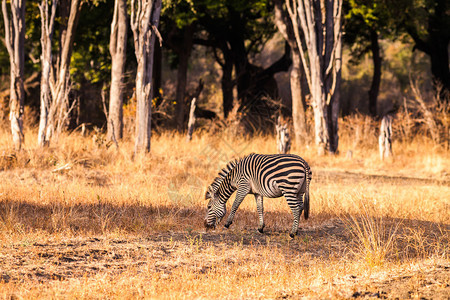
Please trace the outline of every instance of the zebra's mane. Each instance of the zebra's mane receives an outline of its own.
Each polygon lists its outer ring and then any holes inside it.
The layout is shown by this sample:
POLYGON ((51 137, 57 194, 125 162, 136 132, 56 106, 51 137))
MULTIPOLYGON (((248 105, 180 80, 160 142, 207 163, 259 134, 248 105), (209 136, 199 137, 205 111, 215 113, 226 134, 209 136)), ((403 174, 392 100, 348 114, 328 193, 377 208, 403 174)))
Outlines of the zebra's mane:
POLYGON ((244 159, 253 154, 253 153, 250 154, 245 156, 231 161, 219 172, 218 177, 215 178, 213 182, 210 186, 214 192, 217 192, 221 184, 228 174, 244 159))

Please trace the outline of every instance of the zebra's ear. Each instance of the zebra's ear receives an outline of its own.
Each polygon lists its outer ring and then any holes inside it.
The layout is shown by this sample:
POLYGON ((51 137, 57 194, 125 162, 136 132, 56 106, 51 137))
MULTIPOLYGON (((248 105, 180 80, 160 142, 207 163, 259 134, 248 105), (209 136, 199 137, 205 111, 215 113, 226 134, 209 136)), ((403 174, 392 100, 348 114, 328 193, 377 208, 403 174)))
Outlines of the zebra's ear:
POLYGON ((215 200, 217 197, 217 191, 211 186, 209 186, 206 194, 207 197, 205 198, 215 200))
POLYGON ((211 199, 213 198, 214 192, 211 186, 210 185, 207 189, 205 196, 205 198, 206 200, 211 199))

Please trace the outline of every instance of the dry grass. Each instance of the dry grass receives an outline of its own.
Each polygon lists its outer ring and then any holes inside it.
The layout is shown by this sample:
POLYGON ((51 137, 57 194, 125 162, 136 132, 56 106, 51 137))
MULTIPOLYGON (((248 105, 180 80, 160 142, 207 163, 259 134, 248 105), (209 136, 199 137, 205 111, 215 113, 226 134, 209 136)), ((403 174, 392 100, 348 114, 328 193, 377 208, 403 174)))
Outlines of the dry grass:
POLYGON ((317 157, 314 145, 293 146, 292 153, 298 153, 310 163, 313 173, 311 192, 311 218, 307 222, 301 221, 301 234, 292 241, 287 234, 291 224, 291 213, 283 199, 265 200, 266 235, 258 234, 256 210, 253 197, 248 197, 241 206, 230 230, 220 229, 206 233, 202 227, 205 207, 204 190, 228 160, 251 152, 272 153, 276 152, 276 141, 270 136, 240 138, 226 132, 197 134, 191 143, 187 143, 184 136, 167 132, 153 137, 151 156, 132 158, 133 140, 123 140, 118 151, 89 137, 81 137, 77 132, 60 138, 59 143, 45 150, 35 149, 36 131, 26 131, 25 150, 19 153, 12 152, 8 132, 0 131, 0 298, 261 298, 281 298, 305 296, 309 298, 385 297, 392 298, 428 297, 445 299, 449 293, 450 188, 449 181, 450 158, 448 152, 425 136, 394 141, 394 160, 380 162, 373 127, 362 117, 341 121, 340 155, 317 157), (353 154, 351 158, 346 154, 349 149, 353 154))

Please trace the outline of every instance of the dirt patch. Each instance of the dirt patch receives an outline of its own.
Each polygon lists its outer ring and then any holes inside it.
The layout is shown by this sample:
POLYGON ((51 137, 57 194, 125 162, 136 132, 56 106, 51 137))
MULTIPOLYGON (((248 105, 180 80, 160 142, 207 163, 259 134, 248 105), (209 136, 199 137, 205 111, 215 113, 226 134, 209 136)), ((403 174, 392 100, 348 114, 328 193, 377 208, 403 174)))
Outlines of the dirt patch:
MULTIPOLYGON (((261 253, 272 251, 277 257, 281 255, 285 261, 308 267, 314 261, 332 259, 352 259, 351 247, 352 241, 345 224, 338 219, 333 219, 318 225, 302 228, 300 234, 293 240, 289 238, 287 232, 268 231, 264 234, 260 234, 255 230, 219 230, 209 233, 196 231, 176 232, 163 232, 142 237, 123 237, 119 238, 93 237, 83 237, 55 242, 26 244, 26 243, 0 247, 0 281, 6 283, 19 283, 25 281, 43 283, 88 277, 100 274, 111 277, 133 270, 157 275, 161 278, 169 278, 180 269, 198 276, 207 276, 210 271, 218 267, 225 269, 236 269, 244 264, 250 266, 268 258, 261 253)), ((333 278, 331 282, 323 282, 300 294, 279 293, 277 298, 295 298, 302 296, 321 298, 379 298, 384 299, 421 297, 427 299, 447 299, 450 294, 450 264, 441 263, 405 271, 392 270, 392 274, 373 274, 364 276, 348 274, 341 278, 333 278)))
MULTIPOLYGON (((220 253, 228 248, 237 247, 243 250, 256 249, 282 249, 287 260, 300 255, 325 258, 331 255, 335 255, 337 250, 343 252, 348 241, 348 236, 344 234, 345 228, 341 221, 337 219, 321 227, 304 227, 300 232, 299 236, 292 240, 286 232, 268 231, 263 235, 254 230, 217 230, 217 232, 199 232, 195 231, 181 232, 164 232, 150 235, 144 238, 112 239, 101 237, 72 239, 53 243, 39 243, 15 245, 0 248, 0 275, 1 281, 8 282, 19 281, 25 278, 38 281, 57 280, 87 276, 100 272, 111 274, 118 273, 136 266, 145 265, 154 272, 162 272, 170 273, 172 269, 182 266, 189 267, 193 264, 193 256, 200 255, 203 251, 220 253), (326 249, 320 246, 325 243, 329 244, 326 249), (176 255, 178 263, 172 263, 176 255)), ((194 271, 204 272, 212 262, 216 263, 223 258, 213 255, 210 262, 196 267, 194 271)), ((224 259, 223 263, 230 264, 234 261, 224 259)))

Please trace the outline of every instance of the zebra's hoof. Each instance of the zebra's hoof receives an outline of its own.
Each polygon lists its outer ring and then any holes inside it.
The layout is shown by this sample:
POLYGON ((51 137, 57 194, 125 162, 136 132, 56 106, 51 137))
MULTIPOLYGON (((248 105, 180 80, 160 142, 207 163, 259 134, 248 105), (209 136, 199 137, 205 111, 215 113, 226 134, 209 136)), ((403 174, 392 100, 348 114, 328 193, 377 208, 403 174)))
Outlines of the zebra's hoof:
POLYGON ((262 234, 264 233, 264 228, 258 228, 258 232, 262 234))
POLYGON ((227 223, 223 226, 228 229, 230 227, 231 223, 227 223))
POLYGON ((295 235, 296 234, 291 233, 289 234, 290 238, 294 239, 295 235))

